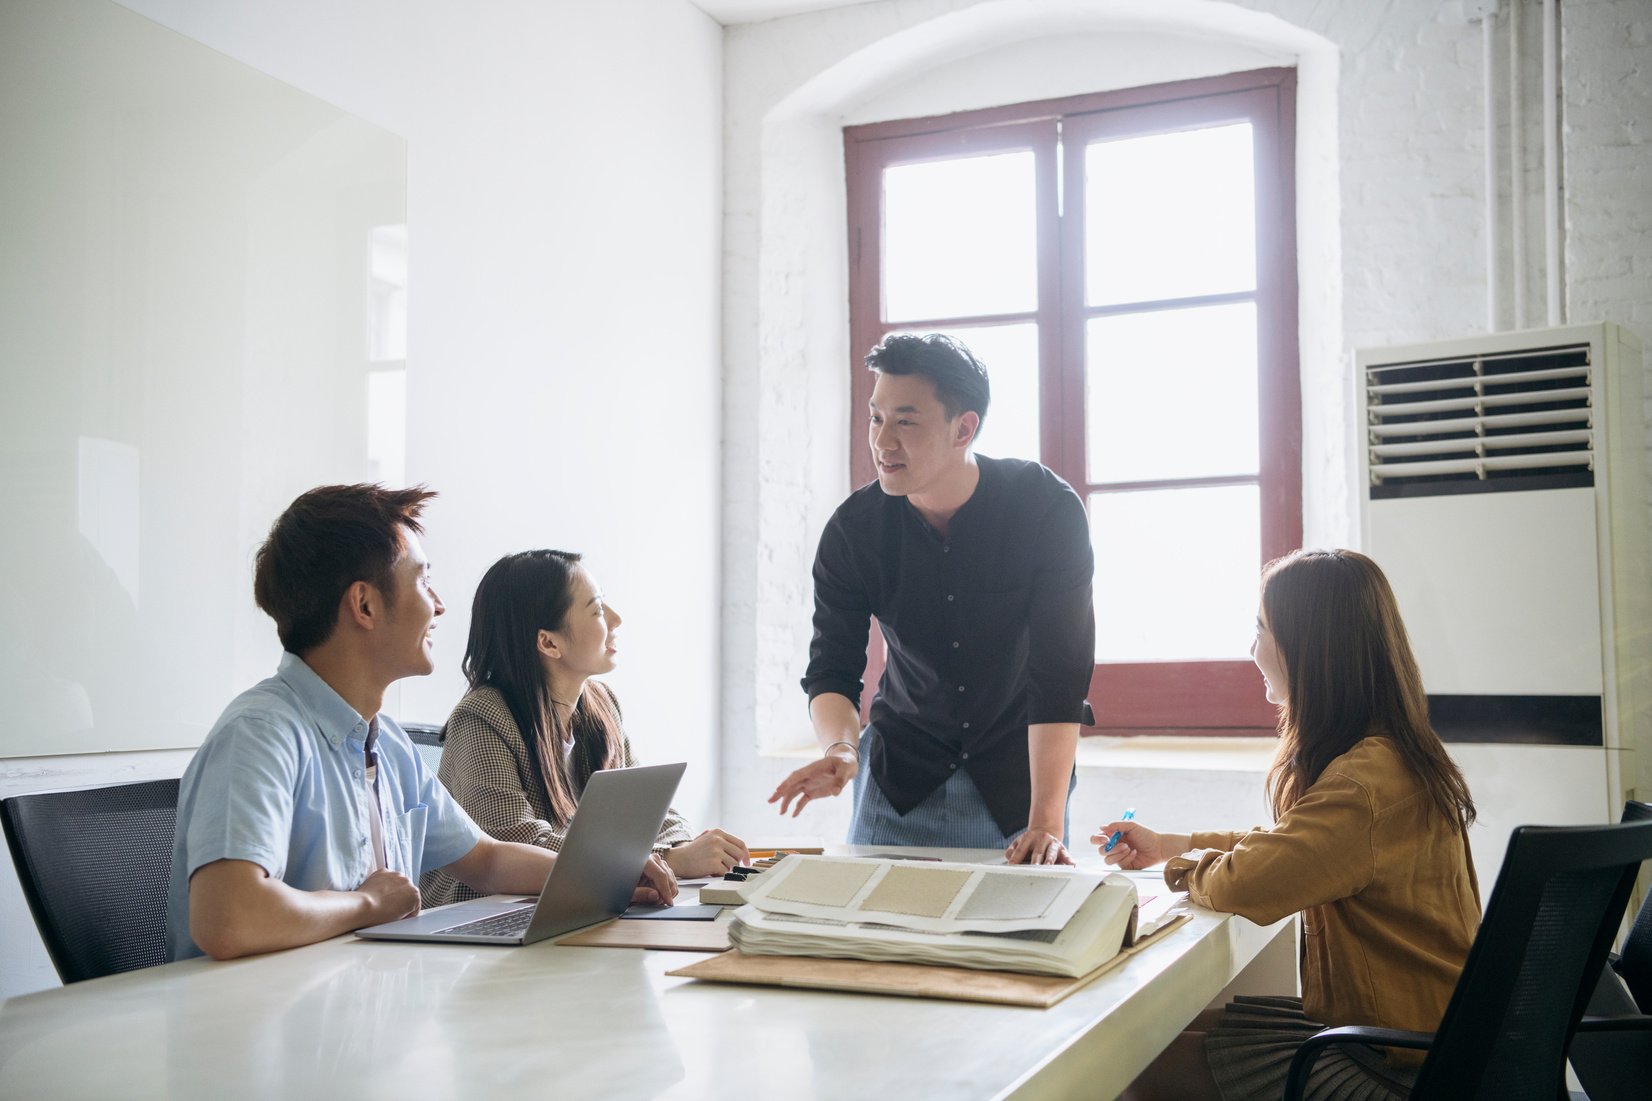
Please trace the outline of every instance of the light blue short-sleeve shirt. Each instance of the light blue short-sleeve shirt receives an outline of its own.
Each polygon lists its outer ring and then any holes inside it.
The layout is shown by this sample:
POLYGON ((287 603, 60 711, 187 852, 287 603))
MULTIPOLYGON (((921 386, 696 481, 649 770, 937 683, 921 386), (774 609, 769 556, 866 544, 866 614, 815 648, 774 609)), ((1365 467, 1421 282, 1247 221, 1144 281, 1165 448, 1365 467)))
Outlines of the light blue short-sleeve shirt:
MULTIPOLYGON (((364 752, 370 724, 297 656, 287 652, 274 675, 238 696, 226 709, 187 768, 181 780, 169 894, 169 941, 173 960, 202 955, 188 933, 188 879, 198 868, 223 858, 253 862, 294 888, 305 890, 355 890, 376 868, 364 752)), ((421 760, 404 731, 380 713, 374 751, 386 866, 417 882, 422 874, 465 856, 483 835, 421 760)))

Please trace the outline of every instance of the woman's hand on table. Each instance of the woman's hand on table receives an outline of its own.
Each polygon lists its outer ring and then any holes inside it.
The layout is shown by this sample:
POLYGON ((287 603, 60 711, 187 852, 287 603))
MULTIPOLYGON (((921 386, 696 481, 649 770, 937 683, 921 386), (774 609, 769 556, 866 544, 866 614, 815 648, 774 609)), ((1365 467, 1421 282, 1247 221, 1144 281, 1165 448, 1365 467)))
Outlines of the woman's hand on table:
POLYGON ((665 861, 676 876, 682 879, 721 876, 735 866, 749 864, 749 849, 741 839, 720 829, 707 829, 692 841, 676 845, 664 853, 665 861))
POLYGON ((676 877, 669 866, 656 854, 650 854, 632 898, 633 903, 666 906, 673 904, 678 893, 678 885, 676 877))

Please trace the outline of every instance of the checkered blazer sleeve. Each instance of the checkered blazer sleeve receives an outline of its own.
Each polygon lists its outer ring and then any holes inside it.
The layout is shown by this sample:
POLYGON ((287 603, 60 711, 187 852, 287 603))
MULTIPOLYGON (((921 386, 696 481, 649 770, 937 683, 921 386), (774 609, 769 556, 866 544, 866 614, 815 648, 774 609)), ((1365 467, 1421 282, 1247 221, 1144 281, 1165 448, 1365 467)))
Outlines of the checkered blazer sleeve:
POLYGON ((527 843, 559 852, 565 831, 551 823, 548 800, 537 787, 527 744, 502 697, 495 690, 484 688, 469 693, 450 715, 438 775, 456 799, 486 833, 498 840, 527 843))

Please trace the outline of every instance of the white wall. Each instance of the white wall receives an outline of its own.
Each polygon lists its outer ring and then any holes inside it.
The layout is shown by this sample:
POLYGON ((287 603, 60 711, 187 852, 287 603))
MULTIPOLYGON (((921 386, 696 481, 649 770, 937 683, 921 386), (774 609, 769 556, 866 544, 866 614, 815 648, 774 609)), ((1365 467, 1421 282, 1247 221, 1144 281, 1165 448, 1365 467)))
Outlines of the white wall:
MULTIPOLYGON (((1065 0, 891 0, 740 27, 726 31, 724 340, 726 367, 724 678, 725 820, 738 831, 771 828, 760 801, 796 759, 751 757, 752 746, 802 746, 809 741, 803 696, 796 686, 809 643, 809 565, 821 525, 848 489, 847 373, 857 350, 848 348, 841 125, 951 111, 1286 62, 1299 65, 1298 203, 1306 541, 1349 544, 1357 540, 1352 350, 1361 347, 1447 338, 1481 332, 1486 322, 1481 150, 1481 32, 1457 1, 1405 0, 1379 5, 1270 0, 1084 3, 1065 0)), ((1644 1, 1565 0, 1562 11, 1567 310, 1570 321, 1617 320, 1646 340, 1652 327, 1652 134, 1652 71, 1643 64, 1648 32, 1644 1)), ((1186 816, 1191 791, 1216 825, 1247 826, 1258 818, 1261 751, 1234 749, 1209 771, 1176 746, 1144 751, 1099 740, 1083 748, 1074 829, 1129 804, 1174 827, 1186 816)), ((1476 747, 1458 754, 1485 781, 1488 828, 1502 828, 1516 810, 1496 805, 1507 780, 1476 747)), ((836 840, 847 822, 846 799, 810 807, 795 828, 836 840)), ((1527 165, 1537 157, 1535 71, 1526 73, 1527 165)), ((1535 55, 1538 4, 1523 0, 1527 55, 1535 55)), ((1541 265, 1541 238, 1532 239, 1527 257, 1541 265)), ((1524 282, 1541 289, 1542 271, 1526 271, 1524 282)))
MULTIPOLYGON (((646 760, 690 760, 678 806, 696 822, 706 822, 717 798, 720 359, 719 332, 721 37, 717 24, 684 0, 546 4, 505 0, 463 5, 423 0, 133 0, 125 6, 407 138, 411 265, 407 475, 443 493, 427 515, 427 546, 448 611, 438 632, 438 674, 408 685, 387 706, 403 718, 440 722, 458 697, 470 598, 482 570, 502 553, 544 545, 582 551, 622 615, 622 668, 613 676, 637 751, 646 760)), ((4 793, 179 773, 188 754, 114 756, 0 761, 4 793)), ((0 996, 55 983, 14 888, 0 886, 0 996)))

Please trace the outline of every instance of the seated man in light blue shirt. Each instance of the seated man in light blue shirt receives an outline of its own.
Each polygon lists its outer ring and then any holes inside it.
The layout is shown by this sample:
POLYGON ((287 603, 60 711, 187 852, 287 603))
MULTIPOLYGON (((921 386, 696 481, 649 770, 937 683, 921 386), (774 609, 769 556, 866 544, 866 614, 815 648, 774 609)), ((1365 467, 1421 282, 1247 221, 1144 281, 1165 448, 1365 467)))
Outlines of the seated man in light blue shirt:
MULTIPOLYGON (((303 945, 418 912, 420 874, 440 867, 481 893, 539 893, 556 857, 546 848, 491 839, 476 826, 421 761, 404 732, 380 710, 385 689, 398 679, 433 672, 431 632, 443 611, 420 542, 420 514, 432 491, 358 485, 320 487, 301 496, 277 520, 256 558, 254 592, 258 605, 274 618, 285 652, 275 675, 241 694, 226 709, 182 777, 169 896, 170 947, 174 960, 204 954, 223 959, 303 945)), ((638 889, 638 900, 671 902, 677 890, 671 871, 652 857, 638 889)))

